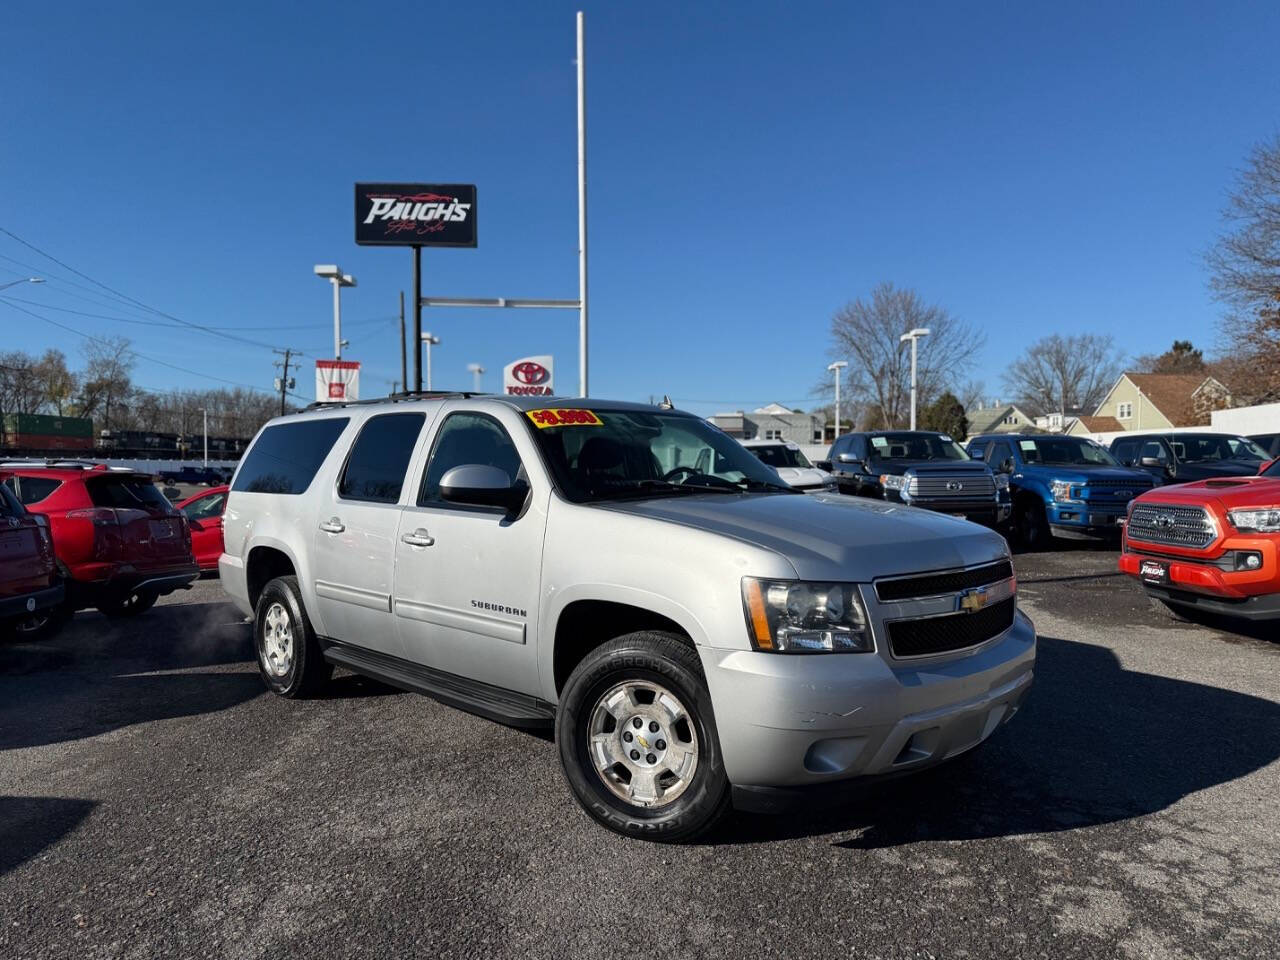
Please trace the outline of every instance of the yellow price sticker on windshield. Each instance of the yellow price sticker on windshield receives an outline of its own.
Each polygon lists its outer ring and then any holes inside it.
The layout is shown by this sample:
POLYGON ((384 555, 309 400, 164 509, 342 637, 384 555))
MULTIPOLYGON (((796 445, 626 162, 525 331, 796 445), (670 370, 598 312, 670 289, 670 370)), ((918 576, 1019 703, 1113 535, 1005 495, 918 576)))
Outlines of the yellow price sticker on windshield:
POLYGON ((602 422, 592 411, 584 409, 540 409, 527 411, 527 415, 539 429, 564 426, 602 426, 602 422))

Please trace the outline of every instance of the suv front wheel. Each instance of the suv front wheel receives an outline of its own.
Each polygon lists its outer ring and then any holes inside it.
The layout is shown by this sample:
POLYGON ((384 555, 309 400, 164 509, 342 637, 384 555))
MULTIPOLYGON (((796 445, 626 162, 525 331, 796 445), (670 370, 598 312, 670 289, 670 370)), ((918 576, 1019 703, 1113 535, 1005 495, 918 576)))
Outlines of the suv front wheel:
POLYGON ((587 655, 570 676, 561 694, 556 719, 556 738, 566 780, 585 811, 603 825, 623 835, 668 842, 690 841, 712 828, 730 808, 730 792, 720 752, 711 700, 696 651, 680 638, 662 632, 637 632, 609 641, 587 655))
POLYGON ((254 626, 254 638, 260 672, 266 686, 273 692, 287 698, 311 697, 321 690, 331 676, 333 668, 324 658, 302 603, 296 576, 286 576, 271 580, 264 588, 257 602, 254 626))

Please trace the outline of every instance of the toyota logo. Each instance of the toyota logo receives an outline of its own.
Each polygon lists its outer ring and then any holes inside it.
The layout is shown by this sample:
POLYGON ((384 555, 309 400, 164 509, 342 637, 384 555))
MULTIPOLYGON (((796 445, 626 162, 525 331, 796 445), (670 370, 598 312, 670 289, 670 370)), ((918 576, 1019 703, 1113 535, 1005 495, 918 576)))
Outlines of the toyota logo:
POLYGON ((963 483, 956 480, 946 481, 945 488, 948 492, 958 492, 963 490, 963 483))
POLYGON ((1175 524, 1176 520, 1172 514, 1164 513, 1157 515, 1155 519, 1155 525, 1163 529, 1172 528, 1175 524))
POLYGON ((533 361, 525 361, 515 365, 512 369, 512 376, 522 384, 535 385, 543 383, 549 379, 550 373, 543 365, 533 361))

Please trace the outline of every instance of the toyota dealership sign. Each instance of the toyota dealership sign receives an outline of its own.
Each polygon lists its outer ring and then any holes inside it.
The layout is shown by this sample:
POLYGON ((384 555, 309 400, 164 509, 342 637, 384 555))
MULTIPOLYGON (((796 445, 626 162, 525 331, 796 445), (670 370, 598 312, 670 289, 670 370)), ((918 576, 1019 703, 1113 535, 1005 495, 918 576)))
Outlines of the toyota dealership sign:
POLYGON ((554 394, 553 379, 553 357, 549 355, 522 358, 504 367, 503 374, 504 394, 515 395, 550 396, 554 394))
POLYGON ((476 210, 476 187, 472 184, 355 183, 355 239, 357 244, 370 245, 477 247, 476 210))

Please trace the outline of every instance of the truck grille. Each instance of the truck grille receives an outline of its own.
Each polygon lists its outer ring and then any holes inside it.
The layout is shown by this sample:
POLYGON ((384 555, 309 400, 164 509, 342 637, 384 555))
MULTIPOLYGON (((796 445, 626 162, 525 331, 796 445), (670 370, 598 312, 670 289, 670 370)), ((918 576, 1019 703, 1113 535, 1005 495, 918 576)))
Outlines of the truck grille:
POLYGON ((1152 485, 1141 480, 1095 480, 1091 479, 1081 486, 1085 500, 1098 500, 1110 502, 1124 502, 1150 490, 1152 485))
POLYGON ((980 644, 1001 634, 1013 625, 1017 600, 1011 597, 976 613, 963 612, 925 618, 888 621, 887 626, 890 647, 895 657, 916 657, 958 650, 980 644))
POLYGON ((1200 507, 1186 507, 1147 503, 1143 503, 1133 506, 1126 529, 1129 540, 1201 549, 1209 545, 1216 538, 1216 530, 1206 511, 1200 507))
POLYGON ((1010 563, 1007 559, 998 562, 965 570, 952 571, 895 579, 879 581, 875 584, 878 599, 882 602, 892 602, 957 592, 967 589, 984 586, 1011 578, 1014 574, 1010 563))
POLYGON ((995 492, 994 481, 990 475, 974 474, 955 476, 940 476, 931 474, 926 476, 915 476, 911 478, 907 489, 910 497, 932 500, 969 500, 993 496, 995 492))

